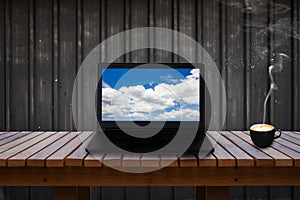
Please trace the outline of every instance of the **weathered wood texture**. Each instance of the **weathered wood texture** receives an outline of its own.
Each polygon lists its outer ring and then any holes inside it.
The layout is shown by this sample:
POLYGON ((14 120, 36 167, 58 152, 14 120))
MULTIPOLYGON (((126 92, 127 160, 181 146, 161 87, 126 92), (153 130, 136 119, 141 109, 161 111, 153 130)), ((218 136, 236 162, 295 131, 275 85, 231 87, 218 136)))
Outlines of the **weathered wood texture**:
MULTIPOLYGON (((193 0, 189 1, 177 0, 109 0, 45 1, 28 0, 20 1, 0 0, 0 130, 75 130, 72 118, 71 101, 73 82, 80 64, 89 51, 100 42, 121 31, 144 26, 154 26, 174 29, 184 33, 198 41, 209 53, 219 68, 225 82, 227 93, 227 116, 224 130, 245 130, 250 124, 263 121, 263 101, 269 87, 269 82, 267 68, 274 53, 284 53, 291 59, 283 59, 283 72, 274 74, 279 90, 272 95, 268 104, 268 120, 280 128, 290 130, 300 130, 300 101, 299 34, 300 3, 294 0, 273 0, 255 1, 235 0, 231 1, 215 0, 193 0)), ((247 187, 243 188, 232 188, 230 195, 231 199, 254 198, 268 199, 277 196, 281 198, 299 198, 299 187, 270 188, 266 187, 247 187)), ((184 62, 181 58, 171 53, 158 50, 139 50, 120 57, 116 62, 184 62)), ((0 187, 0 197, 18 199, 17 193, 22 192, 22 199, 34 199, 43 193, 45 189, 27 188, 10 188, 0 187)), ((114 188, 95 189, 103 199, 116 199, 130 198, 126 187, 114 188)), ((164 188, 164 199, 174 199, 179 193, 184 198, 190 198, 190 189, 175 188, 164 188)), ((147 193, 148 199, 154 199, 158 194, 153 191, 158 189, 149 187, 135 190, 140 198, 147 193)), ((274 149, 293 144, 290 140, 279 140, 274 149)), ((103 50, 101 59, 104 61, 109 58, 111 48, 103 50)), ((239 157, 246 157, 237 164, 249 164, 249 157, 240 152, 239 157)), ((221 163, 228 163, 228 155, 220 153, 213 156, 225 156, 221 163)), ((135 45, 135 38, 131 38, 126 45, 135 45)), ((86 159, 86 164, 98 165, 91 160, 86 159)), ((175 49, 175 51, 189 51, 189 49, 175 49)), ((237 151, 231 147, 229 153, 237 151)), ((289 149, 284 149, 285 153, 291 153, 289 149)), ((208 158, 203 164, 211 163, 208 158)), ((166 38, 163 42, 167 42, 171 38, 166 38)), ((70 165, 76 164, 73 159, 70 165)), ((33 159, 32 162, 40 162, 33 159)), ((50 194, 49 190, 44 194, 50 194)), ((155 40, 149 42, 160 42, 155 40)), ((185 163, 189 163, 188 158, 185 163)))

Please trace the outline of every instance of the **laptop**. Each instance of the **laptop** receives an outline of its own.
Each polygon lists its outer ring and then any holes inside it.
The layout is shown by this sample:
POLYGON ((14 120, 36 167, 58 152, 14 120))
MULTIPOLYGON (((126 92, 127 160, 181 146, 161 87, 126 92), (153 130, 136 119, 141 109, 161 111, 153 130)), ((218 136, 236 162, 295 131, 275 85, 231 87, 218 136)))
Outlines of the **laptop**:
POLYGON ((97 91, 97 116, 101 128, 91 140, 87 147, 87 151, 92 152, 115 153, 122 149, 123 152, 144 153, 158 152, 167 146, 172 143, 173 147, 166 151, 176 154, 180 153, 181 149, 187 154, 197 154, 205 138, 205 86, 200 74, 203 66, 194 67, 192 64, 186 63, 177 64, 171 63, 158 64, 124 63, 115 63, 105 67, 99 67, 101 75, 97 91), (189 146, 178 148, 186 144, 189 146), (116 147, 111 149, 110 145, 116 147))

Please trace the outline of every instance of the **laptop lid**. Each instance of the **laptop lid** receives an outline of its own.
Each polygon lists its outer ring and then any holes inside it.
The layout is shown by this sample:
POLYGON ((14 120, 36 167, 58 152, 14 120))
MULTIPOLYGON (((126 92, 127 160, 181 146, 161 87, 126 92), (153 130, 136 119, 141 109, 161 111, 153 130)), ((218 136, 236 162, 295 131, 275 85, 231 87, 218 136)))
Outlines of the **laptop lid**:
POLYGON ((205 100, 204 82, 200 75, 203 74, 203 65, 194 65, 187 63, 176 64, 172 63, 157 64, 119 63, 114 63, 105 68, 100 66, 101 78, 98 85, 97 104, 98 118, 101 128, 106 129, 130 129, 136 126, 157 129, 173 129, 178 127, 182 122, 187 127, 197 124, 199 131, 204 130, 205 124, 205 100))

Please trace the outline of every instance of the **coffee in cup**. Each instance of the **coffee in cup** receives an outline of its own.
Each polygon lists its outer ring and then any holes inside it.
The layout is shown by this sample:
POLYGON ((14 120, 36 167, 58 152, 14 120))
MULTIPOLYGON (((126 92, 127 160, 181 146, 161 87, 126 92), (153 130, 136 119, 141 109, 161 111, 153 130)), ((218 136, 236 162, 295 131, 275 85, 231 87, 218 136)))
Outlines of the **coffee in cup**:
POLYGON ((279 129, 279 135, 275 135, 276 129, 273 125, 265 124, 255 124, 250 127, 250 135, 252 140, 255 145, 262 148, 270 146, 272 144, 273 140, 278 138, 281 136, 281 132, 279 129))

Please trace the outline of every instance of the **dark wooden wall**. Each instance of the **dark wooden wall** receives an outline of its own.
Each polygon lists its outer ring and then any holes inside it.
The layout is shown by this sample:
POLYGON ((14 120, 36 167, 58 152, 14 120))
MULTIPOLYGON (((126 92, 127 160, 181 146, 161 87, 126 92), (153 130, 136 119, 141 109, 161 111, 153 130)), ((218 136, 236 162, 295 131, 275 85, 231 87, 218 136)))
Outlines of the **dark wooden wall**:
MULTIPOLYGON (((136 27, 153 26, 169 28, 182 32, 198 41, 211 55, 219 68, 226 85, 227 97, 227 117, 224 129, 232 130, 245 129, 251 124, 262 120, 263 101, 268 89, 267 67, 273 54, 284 53, 291 58, 284 61, 284 70, 280 73, 276 73, 275 78, 279 88, 272 96, 269 105, 270 121, 283 129, 300 130, 300 84, 299 51, 300 3, 296 0, 189 0, 53 0, 0 0, 0 130, 74 130, 71 109, 71 97, 73 82, 80 64, 85 57, 97 44, 116 33, 136 27), (285 19, 286 27, 272 26, 281 19, 285 19), (261 34, 257 33, 270 26, 274 29, 269 29, 261 34), (281 12, 282 7, 288 7, 287 12, 281 12), (284 41, 279 46, 277 41, 284 41), (250 7, 252 12, 246 12, 250 7)), ((94 187, 93 198, 99 199, 194 199, 194 187, 94 187)), ((231 187, 231 199, 300 199, 300 187, 231 187)), ((0 199, 51 199, 51 189, 45 187, 0 187, 0 199)), ((117 62, 184 62, 178 56, 158 50, 140 50, 121 57, 117 62)), ((105 55, 110 56, 107 50, 105 55)), ((134 37, 131 44, 134 45, 134 37)), ((186 51, 190 49, 180 49, 186 51)))

